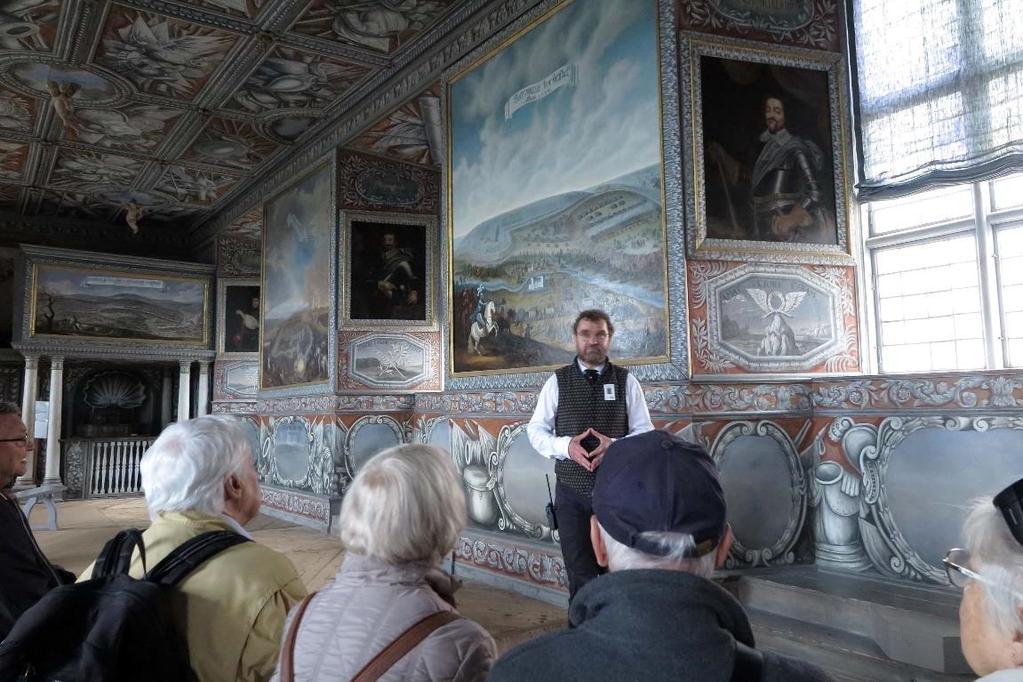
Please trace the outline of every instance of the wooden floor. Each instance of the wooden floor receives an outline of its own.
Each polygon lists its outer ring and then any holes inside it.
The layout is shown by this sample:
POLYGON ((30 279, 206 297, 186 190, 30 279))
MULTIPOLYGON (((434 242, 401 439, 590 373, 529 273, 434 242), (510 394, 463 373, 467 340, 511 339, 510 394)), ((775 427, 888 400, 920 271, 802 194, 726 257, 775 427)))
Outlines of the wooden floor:
MULTIPOLYGON (((94 560, 105 542, 123 528, 135 527, 144 529, 149 523, 143 500, 139 497, 64 502, 58 505, 58 531, 35 530, 35 535, 42 549, 52 561, 75 573, 80 573, 94 560)), ((563 627, 566 621, 565 611, 552 605, 488 586, 467 582, 455 596, 461 613, 479 623, 493 635, 501 651, 544 632, 563 627)), ((255 540, 286 554, 291 559, 309 590, 317 589, 334 578, 343 554, 338 538, 261 514, 247 526, 255 540)), ((32 524, 41 525, 45 520, 45 510, 38 504, 32 512, 32 524)))

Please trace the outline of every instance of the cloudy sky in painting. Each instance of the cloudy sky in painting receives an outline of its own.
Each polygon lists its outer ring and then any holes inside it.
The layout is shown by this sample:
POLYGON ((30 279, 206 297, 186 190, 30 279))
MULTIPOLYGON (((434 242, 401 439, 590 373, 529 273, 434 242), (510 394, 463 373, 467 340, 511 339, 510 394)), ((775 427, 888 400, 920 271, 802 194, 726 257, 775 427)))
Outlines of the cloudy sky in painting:
POLYGON ((660 131, 655 0, 577 0, 518 38, 514 43, 453 83, 451 93, 453 206, 455 237, 464 235, 486 219, 555 194, 584 189, 629 172, 660 162, 660 131), (557 90, 540 101, 523 106, 507 121, 504 116, 505 103, 516 91, 541 80, 568 63, 578 67, 578 85, 557 90))
POLYGON ((164 301, 198 305, 202 305, 205 294, 205 288, 203 282, 183 281, 160 277, 132 276, 124 273, 95 271, 85 272, 74 270, 41 266, 37 272, 36 281, 40 291, 62 296, 103 297, 134 296, 153 300, 157 302, 164 301))

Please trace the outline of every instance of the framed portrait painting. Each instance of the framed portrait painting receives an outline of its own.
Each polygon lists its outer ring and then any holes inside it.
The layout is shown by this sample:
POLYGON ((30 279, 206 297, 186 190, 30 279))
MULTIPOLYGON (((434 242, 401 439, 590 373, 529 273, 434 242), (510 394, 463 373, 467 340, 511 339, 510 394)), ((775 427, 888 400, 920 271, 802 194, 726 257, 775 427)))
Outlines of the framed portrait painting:
POLYGON ((668 362, 669 343, 660 84, 659 4, 654 0, 574 1, 541 4, 537 11, 455 67, 444 82, 447 107, 446 208, 448 254, 449 368, 452 379, 539 372, 571 361, 575 352, 570 331, 578 311, 596 307, 606 309, 615 323, 615 360, 638 365, 668 362))
POLYGON ((230 356, 243 355, 255 357, 259 351, 260 317, 260 288, 258 278, 219 278, 217 284, 217 354, 230 356))
POLYGON ((281 392, 296 389, 306 392, 318 385, 325 391, 329 390, 335 375, 336 353, 336 330, 332 317, 335 295, 334 251, 335 247, 335 175, 332 160, 325 160, 264 204, 263 255, 260 305, 261 305, 259 390, 281 392))
POLYGON ((385 327, 418 328, 436 328, 434 283, 436 267, 437 221, 434 216, 410 214, 344 211, 342 217, 343 243, 341 249, 341 327, 345 329, 371 329, 385 327))
POLYGON ((685 145, 688 252, 692 258, 741 261, 852 264, 846 206, 848 195, 845 147, 844 73, 840 55, 803 49, 780 52, 749 42, 685 33, 681 41, 683 94, 681 118, 692 144, 685 145))

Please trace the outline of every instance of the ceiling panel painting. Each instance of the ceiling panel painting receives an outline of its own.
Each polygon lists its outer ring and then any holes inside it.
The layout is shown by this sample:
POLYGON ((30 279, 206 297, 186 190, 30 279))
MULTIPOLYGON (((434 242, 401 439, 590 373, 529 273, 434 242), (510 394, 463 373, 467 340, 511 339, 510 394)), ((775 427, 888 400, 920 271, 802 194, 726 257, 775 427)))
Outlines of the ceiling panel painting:
POLYGON ((390 113, 347 146, 352 148, 392 157, 399 160, 425 165, 439 165, 441 145, 443 138, 443 122, 440 111, 439 84, 390 113))
POLYGON ((24 50, 40 52, 49 52, 53 49, 58 27, 61 4, 60 0, 10 0, 0 4, 0 50, 24 50))
POLYGON ((47 190, 42 193, 37 215, 105 221, 109 219, 113 211, 112 207, 97 198, 92 194, 86 194, 69 190, 65 191, 47 190))
POLYGON ((0 129, 30 134, 34 127, 37 114, 37 100, 6 90, 0 90, 0 129))
POLYGON ((78 152, 61 150, 49 180, 49 187, 90 191, 100 186, 111 185, 122 187, 130 186, 145 165, 143 161, 119 155, 90 152, 78 152))
POLYGON ((276 112, 272 115, 267 115, 261 126, 262 130, 269 136, 286 143, 294 142, 301 136, 316 122, 318 111, 302 110, 295 112, 286 110, 282 112, 276 112))
POLYGON ((263 0, 193 0, 192 4, 208 9, 225 13, 234 16, 243 17, 249 19, 256 18, 260 11, 267 3, 263 0))
POLYGON ((392 54, 431 24, 452 4, 452 0, 314 0, 292 28, 293 31, 323 39, 340 42, 385 54, 392 54))
POLYGON ((76 66, 61 64, 41 56, 13 62, 0 77, 3 81, 14 89, 29 96, 49 98, 57 111, 62 107, 73 109, 74 105, 83 104, 102 106, 111 104, 125 97, 128 93, 127 87, 114 76, 84 65, 76 66))
POLYGON ((113 5, 105 26, 95 61, 129 79, 140 91, 170 98, 193 98, 203 87, 214 71, 238 40, 237 36, 219 30, 148 12, 139 11, 113 5))
POLYGON ((25 165, 28 157, 29 149, 29 145, 25 143, 6 141, 0 140, 0 179, 11 181, 23 180, 25 165))
POLYGON ((286 47, 278 47, 271 53, 233 96, 226 108, 257 114, 281 108, 325 108, 339 97, 368 72, 366 67, 286 47))
POLYGON ((181 158, 190 161, 228 167, 247 173, 255 171, 280 145, 260 134, 252 124, 223 118, 215 118, 210 120, 206 127, 181 158))
POLYGON ((156 189, 183 203, 205 206, 213 204, 236 184, 240 178, 210 171, 187 168, 179 166, 169 166, 157 184, 156 189))
POLYGON ((118 109, 87 107, 78 107, 72 112, 72 126, 64 125, 65 139, 103 147, 150 151, 156 149, 184 111, 156 105, 134 105, 118 109))

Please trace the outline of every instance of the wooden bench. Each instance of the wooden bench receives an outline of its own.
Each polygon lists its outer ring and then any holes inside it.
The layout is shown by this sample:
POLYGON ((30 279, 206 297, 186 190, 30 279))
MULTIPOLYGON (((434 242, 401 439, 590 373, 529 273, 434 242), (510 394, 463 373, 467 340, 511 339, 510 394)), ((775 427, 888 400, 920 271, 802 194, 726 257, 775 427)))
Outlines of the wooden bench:
POLYGON ((26 518, 30 517, 31 510, 38 502, 42 502, 47 510, 47 522, 41 526, 31 526, 36 530, 57 530, 57 509, 53 495, 61 495, 66 487, 61 484, 45 484, 37 487, 14 491, 16 498, 22 502, 22 510, 26 518))

